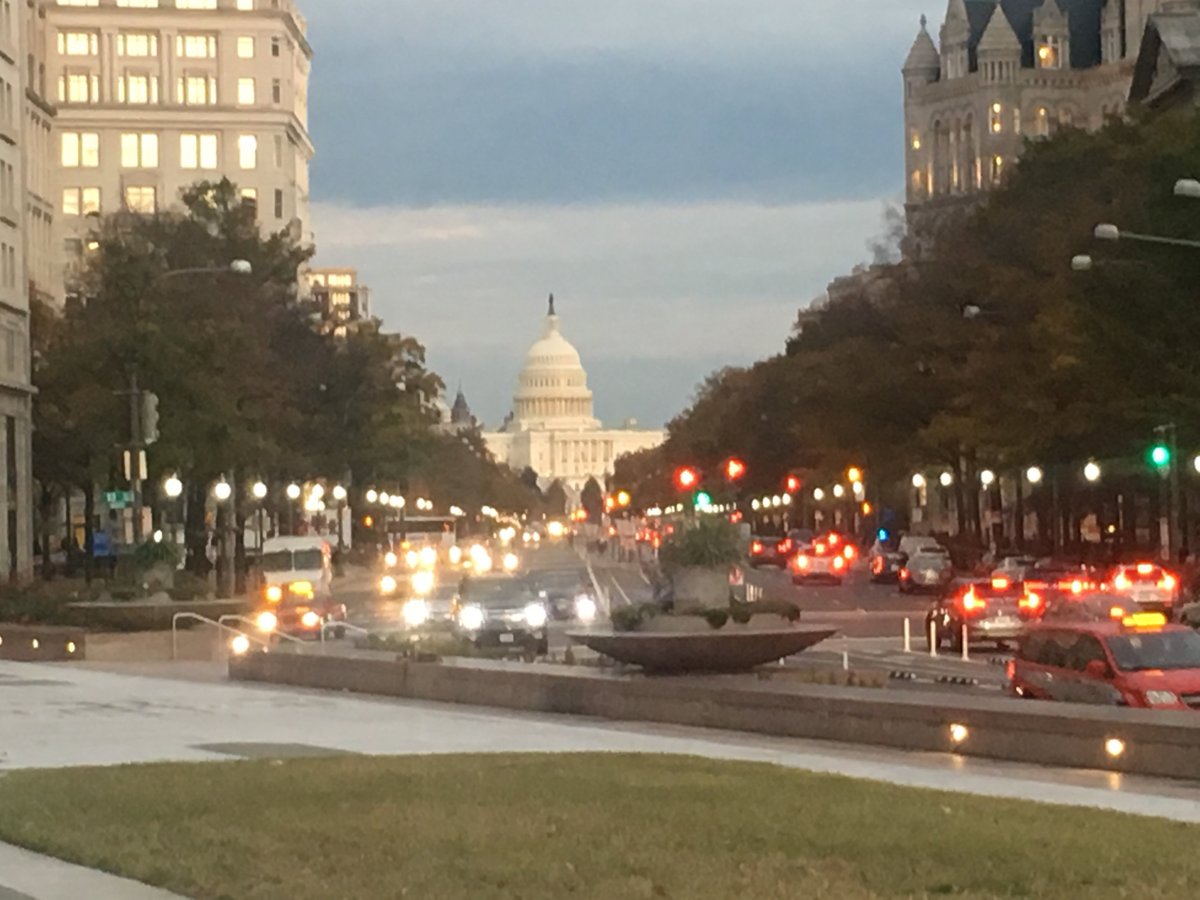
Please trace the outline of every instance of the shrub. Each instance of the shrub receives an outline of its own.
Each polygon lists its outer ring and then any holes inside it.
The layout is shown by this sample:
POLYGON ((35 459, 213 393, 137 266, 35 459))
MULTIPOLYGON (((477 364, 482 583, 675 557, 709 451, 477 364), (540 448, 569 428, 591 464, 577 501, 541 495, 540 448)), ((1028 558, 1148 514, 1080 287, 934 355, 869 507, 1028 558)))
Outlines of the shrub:
POLYGON ((753 612, 760 614, 776 614, 790 622, 794 623, 799 621, 801 617, 801 609, 796 603, 786 600, 771 600, 769 601, 761 601, 752 605, 753 612))
POLYGON ((144 571, 159 566, 177 567, 181 561, 181 551, 176 543, 168 541, 148 541, 139 545, 134 551, 132 555, 133 562, 139 570, 144 571))
POLYGON ((611 614, 611 620, 614 631, 623 632, 629 632, 638 630, 646 618, 643 608, 639 606, 622 606, 613 610, 611 614))
POLYGON ((173 601, 185 602, 198 599, 205 599, 209 597, 210 588, 208 580, 193 573, 181 570, 175 573, 174 586, 166 590, 173 601))
POLYGON ((713 630, 717 630, 725 626, 729 619, 729 611, 718 608, 711 608, 704 611, 703 616, 706 621, 713 630))
POLYGON ((679 530, 662 545, 659 557, 661 563, 667 570, 685 567, 725 567, 737 564, 742 558, 741 542, 738 529, 723 518, 714 517, 701 519, 679 530))

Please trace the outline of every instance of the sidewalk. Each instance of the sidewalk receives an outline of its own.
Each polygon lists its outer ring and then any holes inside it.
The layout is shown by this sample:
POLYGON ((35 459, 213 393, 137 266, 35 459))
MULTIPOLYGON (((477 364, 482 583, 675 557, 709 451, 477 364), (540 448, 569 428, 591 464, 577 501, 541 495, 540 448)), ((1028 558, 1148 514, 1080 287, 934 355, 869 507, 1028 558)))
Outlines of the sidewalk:
POLYGON ((102 900, 182 900, 180 896, 166 891, 38 854, 0 842, 0 900, 102 900))

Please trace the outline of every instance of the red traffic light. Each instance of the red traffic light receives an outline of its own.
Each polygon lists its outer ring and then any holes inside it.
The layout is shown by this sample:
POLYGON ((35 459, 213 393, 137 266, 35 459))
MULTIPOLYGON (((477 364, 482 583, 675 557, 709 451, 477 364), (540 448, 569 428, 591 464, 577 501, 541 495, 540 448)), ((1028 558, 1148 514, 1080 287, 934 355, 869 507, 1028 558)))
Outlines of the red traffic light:
POLYGON ((694 468, 688 467, 682 467, 676 470, 674 477, 674 481, 677 488, 681 490, 690 490, 696 487, 699 482, 699 474, 694 468))
POLYGON ((727 480, 731 482, 738 481, 746 475, 747 471, 747 467, 744 461, 736 457, 732 457, 725 462, 724 469, 724 473, 727 480))
POLYGON ((790 475, 786 477, 785 486, 786 493, 794 495, 800 491, 802 487, 802 481, 798 476, 790 475))

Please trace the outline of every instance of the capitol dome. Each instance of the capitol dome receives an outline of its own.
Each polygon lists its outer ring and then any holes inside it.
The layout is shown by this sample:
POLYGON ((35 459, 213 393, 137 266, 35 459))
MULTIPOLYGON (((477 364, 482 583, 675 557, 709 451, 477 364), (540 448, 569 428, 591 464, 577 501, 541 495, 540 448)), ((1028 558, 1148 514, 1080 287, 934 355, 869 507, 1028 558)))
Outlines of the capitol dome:
POLYGON ((542 336, 528 350, 514 399, 511 430, 586 430, 599 428, 600 423, 593 416, 593 393, 587 388, 587 376, 577 350, 559 331, 559 321, 551 294, 542 336))

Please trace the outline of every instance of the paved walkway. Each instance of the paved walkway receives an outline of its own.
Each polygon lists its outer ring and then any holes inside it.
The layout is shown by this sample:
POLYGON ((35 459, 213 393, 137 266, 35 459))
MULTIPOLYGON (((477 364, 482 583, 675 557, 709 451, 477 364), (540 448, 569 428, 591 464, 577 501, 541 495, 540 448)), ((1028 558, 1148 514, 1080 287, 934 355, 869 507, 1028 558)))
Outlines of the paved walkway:
MULTIPOLYGON (((64 664, 35 665, 0 662, 0 770, 174 760, 188 761, 308 755, 335 752, 390 754, 466 752, 583 751, 676 753, 762 762, 913 786, 1092 807, 1200 823, 1200 784, 968 759, 947 754, 915 753, 684 728, 535 715, 267 686, 202 680, 209 670, 189 672, 191 679, 159 677, 150 666, 140 674, 124 674, 64 664)), ((163 897, 103 876, 82 891, 71 880, 91 877, 85 870, 0 846, 0 900, 37 900, 163 897)))

